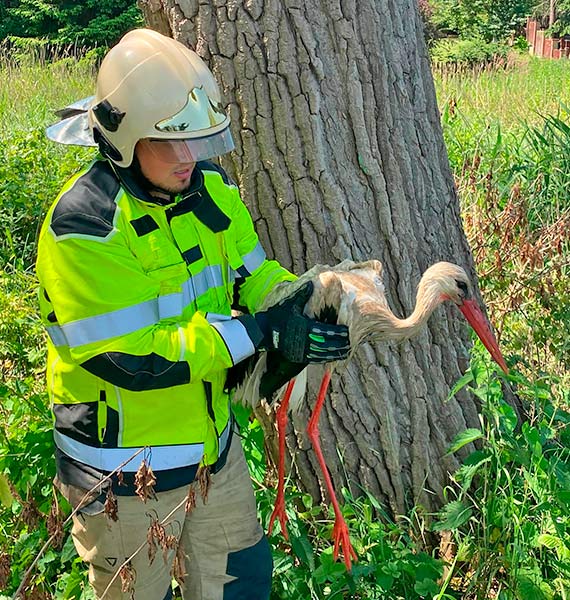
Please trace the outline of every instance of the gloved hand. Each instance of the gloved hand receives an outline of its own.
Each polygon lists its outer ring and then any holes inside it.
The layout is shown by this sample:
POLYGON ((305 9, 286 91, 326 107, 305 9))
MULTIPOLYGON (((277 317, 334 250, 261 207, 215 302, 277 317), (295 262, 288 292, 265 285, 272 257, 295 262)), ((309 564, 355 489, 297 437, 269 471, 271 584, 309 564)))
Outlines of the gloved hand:
POLYGON ((263 335, 263 339, 259 348, 265 350, 278 350, 288 360, 294 363, 327 362, 344 359, 349 355, 350 347, 348 328, 344 325, 328 324, 309 318, 303 314, 303 310, 313 291, 313 284, 309 281, 300 288, 294 294, 277 305, 263 312, 255 314, 254 317, 263 335))
POLYGON ((288 360, 278 351, 268 351, 266 359, 266 369, 260 379, 259 386, 259 394, 261 398, 265 398, 270 403, 273 399, 274 393, 296 376, 307 366, 307 363, 295 363, 288 360))

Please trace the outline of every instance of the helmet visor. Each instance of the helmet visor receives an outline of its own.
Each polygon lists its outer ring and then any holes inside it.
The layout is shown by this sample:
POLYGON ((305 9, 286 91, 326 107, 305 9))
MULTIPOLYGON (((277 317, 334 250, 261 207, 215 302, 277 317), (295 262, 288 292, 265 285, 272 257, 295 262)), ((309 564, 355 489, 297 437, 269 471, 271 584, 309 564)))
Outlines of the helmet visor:
POLYGON ((139 143, 144 149, 148 149, 156 158, 165 163, 182 163, 197 162, 213 158, 229 152, 234 149, 234 145, 230 130, 231 129, 227 128, 221 132, 211 136, 189 139, 174 140, 172 139, 158 139, 146 138, 139 141, 139 143))

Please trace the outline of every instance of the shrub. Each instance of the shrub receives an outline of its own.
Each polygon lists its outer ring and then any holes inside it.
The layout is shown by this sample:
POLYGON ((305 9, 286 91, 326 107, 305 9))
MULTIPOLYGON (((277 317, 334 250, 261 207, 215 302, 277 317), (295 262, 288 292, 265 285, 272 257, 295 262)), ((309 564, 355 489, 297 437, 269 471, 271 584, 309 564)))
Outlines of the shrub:
POLYGON ((432 62, 437 66, 452 64, 463 67, 471 67, 489 64, 489 63, 500 64, 506 60, 508 52, 508 47, 499 43, 486 42, 479 38, 459 39, 448 39, 437 40, 431 47, 430 52, 432 62))
POLYGON ((564 411, 554 399, 548 378, 531 382, 518 374, 511 374, 507 385, 515 386, 528 412, 528 420, 520 422, 512 407, 505 402, 500 381, 482 361, 480 353, 475 353, 471 368, 456 387, 454 393, 467 384, 482 401, 481 428, 461 432, 452 445, 449 452, 455 452, 469 443, 477 442, 478 446, 466 459, 454 476, 455 484, 447 490, 451 501, 443 509, 435 529, 439 531, 452 530, 456 544, 455 563, 456 573, 462 580, 463 598, 483 600, 493 596, 510 600, 528 599, 545 600, 563 600, 570 590, 570 437, 569 433, 570 413, 564 411))

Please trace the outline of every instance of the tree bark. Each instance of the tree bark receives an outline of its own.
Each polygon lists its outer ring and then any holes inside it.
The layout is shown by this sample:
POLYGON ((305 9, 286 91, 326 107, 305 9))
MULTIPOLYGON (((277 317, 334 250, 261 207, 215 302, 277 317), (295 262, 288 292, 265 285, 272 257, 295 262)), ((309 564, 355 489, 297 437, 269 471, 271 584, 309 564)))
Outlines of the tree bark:
MULTIPOLYGON (((230 111, 236 150, 221 161, 236 179, 266 251, 297 274, 317 263, 333 264, 347 258, 359 261, 377 257, 384 265, 388 300, 396 315, 407 316, 414 307, 416 286, 424 269, 440 259, 461 264, 475 279, 472 256, 462 229, 459 204, 444 145, 435 93, 416 0, 269 0, 236 0, 201 3, 191 0, 161 0, 173 35, 197 51, 209 64, 217 78, 230 111)), ((455 307, 445 306, 436 311, 424 332, 415 340, 399 345, 363 345, 354 359, 337 371, 320 421, 323 449, 335 484, 347 486, 355 495, 366 489, 397 515, 418 502, 429 511, 441 504, 449 473, 458 467, 457 457, 445 455, 451 440, 462 429, 479 426, 477 402, 464 391, 448 401, 448 393, 468 364, 469 334, 455 307)), ((318 498, 322 494, 317 462, 304 432, 309 416, 309 405, 294 417, 288 443, 300 485, 318 498)), ((317 373, 310 380, 309 400, 314 403, 319 378, 317 373)))

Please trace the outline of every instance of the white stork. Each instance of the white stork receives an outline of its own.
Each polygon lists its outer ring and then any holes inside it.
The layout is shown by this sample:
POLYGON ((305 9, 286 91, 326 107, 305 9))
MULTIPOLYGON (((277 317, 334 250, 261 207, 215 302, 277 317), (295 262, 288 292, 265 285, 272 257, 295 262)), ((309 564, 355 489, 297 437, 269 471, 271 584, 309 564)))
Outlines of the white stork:
MULTIPOLYGON (((333 267, 319 265, 312 268, 293 283, 276 287, 267 297, 260 311, 274 305, 292 294, 309 280, 313 281, 314 291, 305 308, 306 315, 315 319, 332 308, 337 317, 337 323, 348 325, 352 351, 363 341, 401 341, 414 336, 421 328, 438 305, 448 300, 456 304, 502 370, 509 371, 493 334, 480 308, 471 297, 469 277, 461 267, 447 262, 438 262, 426 270, 419 283, 414 311, 408 318, 400 319, 394 315, 387 304, 382 277, 382 264, 375 259, 358 264, 347 260, 333 267)), ((333 532, 335 560, 342 551, 347 569, 351 570, 351 560, 356 560, 356 555, 351 545, 347 526, 341 513, 319 443, 318 421, 330 379, 330 369, 327 367, 307 430, 320 465, 335 513, 335 524, 333 532)), ((283 532, 287 538, 284 499, 284 469, 285 431, 289 404, 294 411, 304 396, 306 377, 304 372, 294 381, 289 382, 277 413, 279 441, 279 474, 276 504, 269 525, 270 532, 277 517, 283 532)), ((255 407, 259 402, 259 382, 266 368, 265 354, 261 354, 249 379, 237 389, 234 398, 255 407)))

